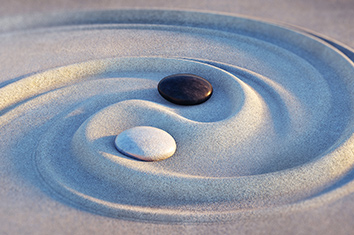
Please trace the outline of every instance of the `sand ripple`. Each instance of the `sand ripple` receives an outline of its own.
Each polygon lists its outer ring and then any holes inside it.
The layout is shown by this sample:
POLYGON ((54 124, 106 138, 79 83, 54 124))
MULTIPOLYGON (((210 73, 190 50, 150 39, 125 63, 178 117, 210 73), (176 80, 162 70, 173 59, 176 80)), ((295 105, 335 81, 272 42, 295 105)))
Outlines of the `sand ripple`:
MULTIPOLYGON (((1 87, 0 128, 5 133, 20 131, 22 125, 21 138, 29 138, 38 144, 28 151, 34 156, 34 165, 43 181, 57 193, 76 205, 105 215, 168 221, 181 221, 186 219, 205 221, 221 218, 230 219, 242 209, 253 209, 295 203, 322 193, 347 174, 354 164, 352 128, 354 95, 351 81, 354 70, 353 64, 346 57, 319 41, 298 33, 259 22, 262 33, 269 32, 273 39, 257 34, 247 35, 226 31, 216 41, 210 30, 198 26, 182 28, 176 22, 174 26, 150 26, 146 28, 154 35, 177 31, 187 38, 189 34, 203 38, 215 47, 234 48, 241 61, 234 61, 213 51, 210 59, 208 53, 195 55, 179 51, 176 56, 164 55, 113 56, 103 59, 96 59, 51 69, 28 76, 1 87), (160 162, 144 162, 121 155, 114 147, 114 138, 121 132, 135 126, 152 126, 165 130, 173 136, 177 144, 177 152, 170 158, 160 162), (193 73, 210 81, 214 89, 212 97, 206 102, 195 106, 180 106, 168 102, 158 94, 157 85, 162 78, 177 73, 193 73)), ((250 23, 247 19, 232 18, 241 28, 250 23)), ((132 34, 139 33, 144 26, 133 26, 132 34)), ((195 23, 194 18, 190 16, 191 24, 195 23)))

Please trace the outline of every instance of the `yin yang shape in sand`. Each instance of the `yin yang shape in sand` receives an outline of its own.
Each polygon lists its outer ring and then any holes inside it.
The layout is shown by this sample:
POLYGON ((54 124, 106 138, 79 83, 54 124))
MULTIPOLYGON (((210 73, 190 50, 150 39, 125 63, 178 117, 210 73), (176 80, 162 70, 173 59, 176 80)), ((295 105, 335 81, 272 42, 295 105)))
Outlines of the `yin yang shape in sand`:
POLYGON ((44 17, 40 22, 34 17, 13 27, 1 28, 1 56, 15 54, 19 56, 6 58, 6 62, 21 65, 15 68, 6 65, 0 73, 8 82, 0 83, 0 138, 11 147, 10 151, 15 155, 16 164, 24 164, 37 174, 36 179, 49 191, 48 196, 82 209, 107 216, 139 220, 170 222, 201 222, 234 220, 249 215, 279 212, 284 209, 314 206, 333 200, 353 191, 351 173, 354 162, 353 147, 354 93, 352 51, 335 42, 308 34, 302 31, 243 17, 181 11, 134 10, 104 12, 76 12, 44 17), (115 138, 124 131, 139 126, 147 126, 160 129, 170 134, 176 142, 176 151, 171 157, 160 161, 142 161, 122 154, 115 148, 115 138), (158 84, 164 78, 176 74, 191 74, 204 78, 212 84, 213 90, 209 99, 197 105, 180 105, 167 100, 158 93, 158 84))

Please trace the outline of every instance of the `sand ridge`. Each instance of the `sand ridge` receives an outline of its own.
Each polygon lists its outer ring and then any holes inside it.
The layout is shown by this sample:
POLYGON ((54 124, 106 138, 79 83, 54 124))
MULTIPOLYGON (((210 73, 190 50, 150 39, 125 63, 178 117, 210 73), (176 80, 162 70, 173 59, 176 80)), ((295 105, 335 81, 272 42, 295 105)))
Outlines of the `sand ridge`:
MULTIPOLYGON (((38 146, 32 149, 35 167, 46 184, 59 194, 78 205, 101 214, 139 219, 168 221, 183 220, 191 217, 198 221, 214 221, 220 214, 227 213, 232 217, 243 209, 252 209, 297 202, 318 194, 338 180, 350 170, 354 160, 350 150, 353 141, 351 124, 353 99, 351 79, 354 69, 352 63, 332 48, 316 39, 281 27, 242 18, 182 12, 164 16, 153 25, 157 11, 144 11, 138 16, 132 11, 127 11, 114 20, 133 25, 108 29, 106 25, 84 26, 71 26, 69 31, 63 30, 45 35, 50 38, 68 37, 72 30, 81 39, 91 40, 104 31, 106 38, 119 35, 108 45, 131 49, 117 54, 116 47, 111 51, 99 44, 94 50, 104 49, 104 57, 67 65, 38 73, 2 87, 0 93, 4 98, 0 104, 2 115, 0 119, 2 134, 17 125, 27 125, 28 132, 21 133, 38 141, 38 146), (121 155, 114 147, 114 137, 124 130, 139 125, 155 126, 169 132, 177 141, 177 152, 172 158, 156 163, 140 162, 121 155), (209 80, 214 88, 213 96, 202 105, 184 107, 169 103, 159 96, 156 86, 163 77, 180 72, 197 74, 209 80), (169 42, 174 45, 164 44, 160 47, 148 43, 140 44, 148 35, 150 42, 169 42), (220 209, 214 214, 206 203, 220 203, 220 209), (220 30, 210 20, 201 22, 208 17, 214 18, 220 30), (150 19, 147 26, 141 25, 144 17, 150 19), (231 50, 235 53, 226 56, 225 50, 231 50), (206 50, 189 50, 198 46, 206 50), (148 205, 156 210, 145 211, 148 205), (193 214, 194 210, 206 212, 193 214), (185 48, 176 51, 182 44, 185 48), (159 26, 164 22, 169 26, 159 26), (133 48, 132 44, 141 46, 133 48), (186 207, 185 211, 178 209, 186 207)), ((68 53, 74 60, 82 57, 83 49, 68 53)), ((81 41, 72 41, 72 46, 80 47, 81 41)), ((53 66, 61 62, 47 62, 53 66)))

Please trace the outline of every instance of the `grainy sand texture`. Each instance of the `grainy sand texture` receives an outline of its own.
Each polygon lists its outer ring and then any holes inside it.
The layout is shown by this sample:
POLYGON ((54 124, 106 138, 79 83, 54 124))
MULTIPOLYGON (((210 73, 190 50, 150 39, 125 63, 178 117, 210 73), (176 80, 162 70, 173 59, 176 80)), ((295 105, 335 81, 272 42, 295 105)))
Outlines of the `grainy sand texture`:
POLYGON ((353 191, 354 137, 354 74, 353 53, 350 48, 336 41, 304 29, 242 16, 181 10, 131 9, 96 10, 87 11, 61 11, 21 16, 7 16, 0 19, 0 58, 2 69, 0 81, 0 211, 0 230, 7 234, 23 233, 29 225, 38 226, 27 231, 35 233, 109 233, 123 227, 122 233, 182 232, 189 233, 194 229, 203 233, 231 233, 237 229, 242 233, 257 234, 263 232, 284 233, 332 231, 316 223, 338 219, 342 225, 339 233, 350 231, 352 218, 347 211, 337 215, 339 202, 342 207, 354 208, 350 200, 353 191), (174 138, 177 148, 173 156, 165 160, 148 162, 126 156, 118 151, 114 145, 115 137, 125 130, 139 126, 150 126, 164 130, 174 138), (210 99, 199 105, 178 105, 165 100, 158 92, 157 85, 164 77, 179 73, 191 73, 207 79, 213 85, 213 93, 210 99), (296 227, 310 210, 307 220, 300 228, 296 227))

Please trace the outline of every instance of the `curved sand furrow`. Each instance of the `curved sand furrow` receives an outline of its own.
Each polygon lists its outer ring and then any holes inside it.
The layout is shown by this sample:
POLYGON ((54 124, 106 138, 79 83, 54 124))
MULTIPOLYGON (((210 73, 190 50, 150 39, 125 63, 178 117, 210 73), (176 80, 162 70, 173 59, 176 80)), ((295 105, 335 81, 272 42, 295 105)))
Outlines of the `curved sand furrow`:
MULTIPOLYGON (((15 153, 26 147, 29 155, 33 154, 36 168, 41 178, 53 191, 75 205, 97 213, 111 216, 164 221, 205 221, 234 218, 248 210, 294 203, 316 195, 337 182, 351 170, 354 163, 352 150, 353 142, 353 86, 352 82, 353 64, 336 50, 314 38, 273 25, 242 18, 202 13, 174 12, 162 16, 155 11, 121 11, 122 15, 112 12, 83 13, 56 18, 40 23, 34 17, 17 29, 53 26, 53 31, 48 33, 46 28, 26 31, 26 37, 16 39, 26 55, 38 48, 35 44, 25 42, 41 38, 49 39, 43 46, 49 58, 52 52, 65 54, 69 58, 66 62, 48 59, 42 54, 38 61, 46 61, 48 70, 7 84, 0 89, 0 135, 3 140, 11 142, 15 153), (113 138, 122 131, 136 125, 151 125, 166 130, 177 140, 177 152, 173 157, 161 162, 143 162, 123 156, 114 147, 113 138), (210 100, 199 106, 178 106, 165 101, 156 90, 157 82, 165 76, 181 72, 196 74, 210 80, 215 90, 210 100), (81 40, 91 40, 96 48, 84 48, 81 40), (65 44, 67 52, 52 50, 65 44), (213 212, 212 202, 218 209, 213 212)), ((12 34, 4 34, 4 53, 12 49, 7 47, 12 34)), ((25 71, 32 64, 24 64, 25 71)))

